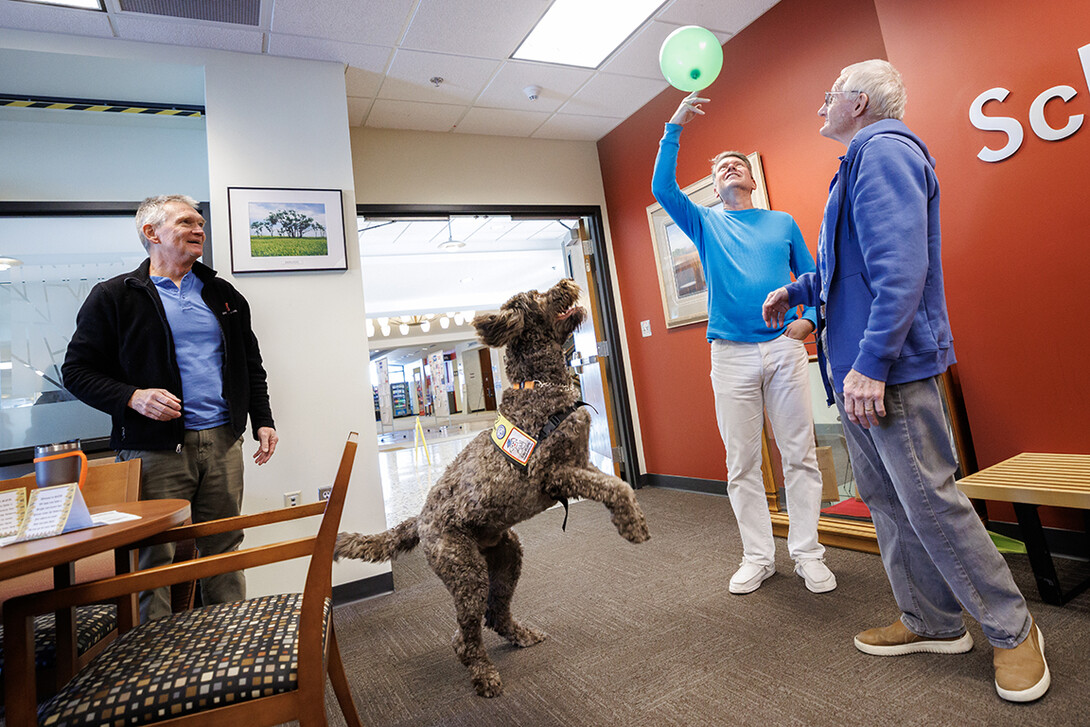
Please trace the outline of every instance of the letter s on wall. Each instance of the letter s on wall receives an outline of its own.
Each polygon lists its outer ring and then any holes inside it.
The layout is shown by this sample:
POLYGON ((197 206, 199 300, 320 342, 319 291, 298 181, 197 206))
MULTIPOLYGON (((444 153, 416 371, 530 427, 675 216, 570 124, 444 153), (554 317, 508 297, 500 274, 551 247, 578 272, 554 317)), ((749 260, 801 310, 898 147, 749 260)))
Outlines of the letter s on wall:
POLYGON ((977 153, 978 158, 986 162, 996 162, 1004 160, 1015 153, 1021 145, 1024 137, 1024 131, 1021 125, 1016 119, 1008 117, 991 117, 984 115, 982 110, 985 103, 993 100, 1001 102, 1010 94, 1009 90, 1001 87, 997 87, 985 91, 978 96, 972 103, 969 110, 969 118, 973 126, 983 131, 1000 131, 1006 133, 1008 137, 1007 144, 1000 149, 995 150, 985 146, 977 153))

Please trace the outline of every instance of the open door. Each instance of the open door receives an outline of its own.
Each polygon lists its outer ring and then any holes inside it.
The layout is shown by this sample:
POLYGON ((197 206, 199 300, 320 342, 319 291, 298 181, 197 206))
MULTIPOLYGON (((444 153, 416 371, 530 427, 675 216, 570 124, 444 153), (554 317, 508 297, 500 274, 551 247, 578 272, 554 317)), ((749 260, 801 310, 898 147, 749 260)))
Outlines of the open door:
POLYGON ((579 304, 588 310, 588 317, 573 334, 575 349, 569 361, 580 377, 581 398, 593 407, 591 414, 590 450, 592 462, 604 472, 621 476, 622 468, 616 460, 620 452, 614 421, 614 411, 610 394, 608 373, 605 358, 609 351, 602 321, 602 315, 596 294, 595 265, 592 244, 584 221, 580 220, 579 225, 572 230, 572 238, 566 247, 570 274, 581 289, 579 304))

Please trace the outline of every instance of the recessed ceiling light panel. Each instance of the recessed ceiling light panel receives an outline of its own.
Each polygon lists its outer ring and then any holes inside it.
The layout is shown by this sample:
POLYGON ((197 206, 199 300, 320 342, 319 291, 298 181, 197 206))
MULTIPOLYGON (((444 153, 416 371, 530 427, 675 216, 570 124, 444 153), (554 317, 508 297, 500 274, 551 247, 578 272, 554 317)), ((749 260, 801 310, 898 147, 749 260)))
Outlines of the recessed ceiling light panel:
POLYGON ((70 8, 92 10, 105 12, 105 8, 102 0, 19 0, 28 3, 70 8))
POLYGON ((596 68, 663 4, 662 0, 556 0, 513 55, 514 59, 596 68))

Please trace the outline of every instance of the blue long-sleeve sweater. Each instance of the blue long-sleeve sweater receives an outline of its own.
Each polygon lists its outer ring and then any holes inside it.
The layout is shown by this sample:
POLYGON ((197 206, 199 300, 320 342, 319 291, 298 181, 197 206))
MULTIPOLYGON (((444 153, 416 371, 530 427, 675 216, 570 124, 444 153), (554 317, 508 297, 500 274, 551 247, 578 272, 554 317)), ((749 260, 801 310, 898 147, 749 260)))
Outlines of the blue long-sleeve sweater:
MULTIPOLYGON (((785 212, 756 209, 736 211, 726 210, 720 205, 713 208, 696 205, 681 190, 676 180, 676 168, 681 125, 667 123, 665 133, 660 143, 652 181, 652 193, 676 224, 695 244, 707 282, 709 319, 707 329, 707 340, 724 339, 741 342, 757 342, 770 340, 782 334, 785 327, 797 317, 792 309, 781 328, 767 328, 762 317, 762 305, 768 293, 791 282, 791 272, 798 276, 815 270, 814 261, 793 218, 785 212)), ((817 325, 814 307, 806 307, 802 316, 817 325)))

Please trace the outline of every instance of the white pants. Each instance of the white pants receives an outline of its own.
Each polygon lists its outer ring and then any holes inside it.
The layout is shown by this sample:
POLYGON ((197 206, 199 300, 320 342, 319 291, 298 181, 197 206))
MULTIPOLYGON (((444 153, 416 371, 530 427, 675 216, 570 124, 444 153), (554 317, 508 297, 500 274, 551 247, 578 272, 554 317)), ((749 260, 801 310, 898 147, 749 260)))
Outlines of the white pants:
POLYGON ((824 548, 818 541, 817 529, 822 491, 821 476, 817 464, 807 365, 808 357, 803 343, 784 335, 766 342, 746 343, 715 339, 711 346, 711 374, 718 425, 725 446, 728 477, 727 492, 738 523, 743 545, 743 559, 759 565, 773 565, 775 548, 767 501, 761 472, 763 423, 766 410, 782 459, 787 509, 790 519, 787 543, 790 556, 796 561, 823 557, 824 548))

